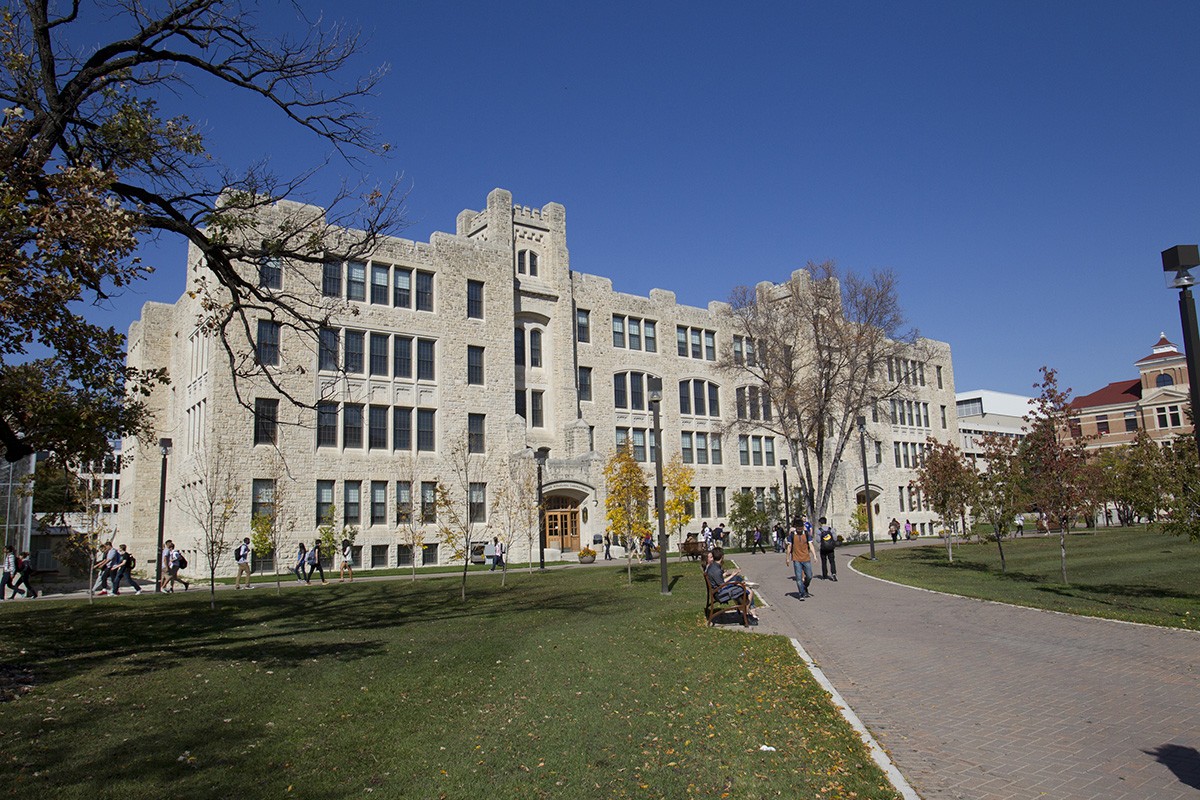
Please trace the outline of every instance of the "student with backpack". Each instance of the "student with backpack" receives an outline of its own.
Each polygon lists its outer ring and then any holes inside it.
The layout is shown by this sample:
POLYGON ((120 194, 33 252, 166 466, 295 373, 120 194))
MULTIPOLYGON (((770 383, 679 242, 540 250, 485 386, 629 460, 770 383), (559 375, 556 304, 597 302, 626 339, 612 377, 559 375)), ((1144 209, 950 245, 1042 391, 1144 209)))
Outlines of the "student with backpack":
POLYGON ((234 555, 238 570, 235 580, 235 589, 241 589, 242 578, 245 576, 246 589, 252 588, 251 583, 251 564, 252 550, 250 538, 245 537, 242 542, 235 548, 234 555))
POLYGON ((827 524, 827 517, 820 517, 817 538, 819 545, 819 551, 821 560, 822 578, 837 582, 835 555, 836 543, 836 536, 833 528, 827 524))
POLYGON ((116 575, 112 582, 114 596, 118 594, 121 583, 124 579, 133 587, 135 595, 140 595, 142 591, 141 587, 133 578, 131 573, 136 566, 136 558, 128 552, 126 544, 121 544, 118 549, 119 559, 116 575))
POLYGON ((14 548, 10 545, 6 545, 4 549, 3 574, 3 581, 0 585, 0 599, 4 599, 4 593, 6 589, 12 590, 12 595, 9 599, 15 599, 18 593, 25 596, 25 591, 17 588, 13 583, 14 577, 18 574, 17 561, 14 548))
POLYGON ((793 568, 796 581, 799 599, 804 600, 810 597, 809 586, 812 579, 811 552, 811 534, 802 527, 798 529, 793 528, 788 538, 785 557, 788 564, 793 568))
POLYGON ((328 583, 325 576, 321 562, 320 544, 319 540, 314 542, 312 548, 308 550, 306 561, 308 565, 308 569, 306 579, 306 584, 311 584, 311 578, 315 570, 320 572, 322 585, 328 583))
POLYGON ((33 571, 33 566, 28 552, 22 552, 16 560, 17 578, 13 585, 15 591, 23 585, 25 589, 26 596, 30 598, 37 598, 37 593, 33 588, 31 584, 31 579, 33 571))
POLYGON ((173 593, 173 587, 176 580, 180 581, 184 586, 186 592, 190 587, 190 583, 183 578, 179 576, 179 571, 187 567, 188 563, 184 554, 177 549, 172 541, 168 541, 166 544, 169 549, 168 561, 169 563, 166 591, 173 593))

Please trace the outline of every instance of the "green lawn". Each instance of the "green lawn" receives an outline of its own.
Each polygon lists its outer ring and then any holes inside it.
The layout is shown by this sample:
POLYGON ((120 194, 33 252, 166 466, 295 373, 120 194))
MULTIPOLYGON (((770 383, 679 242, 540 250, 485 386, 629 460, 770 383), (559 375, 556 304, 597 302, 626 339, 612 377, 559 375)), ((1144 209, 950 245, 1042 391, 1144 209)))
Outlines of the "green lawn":
POLYGON ((0 705, 0 795, 14 797, 95 798, 362 797, 463 798, 762 797, 891 798, 896 796, 785 639, 705 627, 701 619, 702 587, 694 565, 671 565, 675 594, 661 597, 657 566, 638 569, 629 588, 624 569, 590 568, 538 574, 510 573, 507 589, 494 580, 471 580, 465 604, 454 579, 337 584, 285 591, 223 592, 210 612, 207 592, 76 602, 3 603, 0 619, 0 681, 33 683, 32 690, 0 705))
POLYGON ((967 596, 1086 615, 1200 630, 1200 544, 1139 528, 1101 528, 1096 531, 1072 534, 1067 539, 1067 586, 1061 579, 1058 535, 1025 537, 1003 542, 1008 574, 1001 574, 999 553, 995 543, 953 545, 954 563, 948 563, 944 544, 900 549, 879 548, 879 561, 856 558, 854 566, 865 573, 907 584, 967 596))

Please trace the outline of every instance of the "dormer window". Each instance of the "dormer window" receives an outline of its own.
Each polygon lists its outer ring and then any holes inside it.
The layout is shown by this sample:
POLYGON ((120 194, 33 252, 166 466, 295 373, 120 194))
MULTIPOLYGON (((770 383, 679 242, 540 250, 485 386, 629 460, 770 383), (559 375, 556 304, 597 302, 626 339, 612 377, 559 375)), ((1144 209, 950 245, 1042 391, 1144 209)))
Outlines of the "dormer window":
POLYGON ((1174 385, 1174 379, 1169 373, 1161 373, 1155 377, 1155 385, 1160 388, 1174 385))

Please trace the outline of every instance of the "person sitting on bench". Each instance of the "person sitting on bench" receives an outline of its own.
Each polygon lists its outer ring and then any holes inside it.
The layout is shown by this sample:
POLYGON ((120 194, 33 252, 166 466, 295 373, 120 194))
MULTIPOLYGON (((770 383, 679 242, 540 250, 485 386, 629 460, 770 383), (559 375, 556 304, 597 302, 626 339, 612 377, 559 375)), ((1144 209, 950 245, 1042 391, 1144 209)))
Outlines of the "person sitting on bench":
POLYGON ((710 559, 705 569, 706 577, 716 589, 716 600, 723 603, 736 600, 744 595, 748 595, 751 621, 759 619, 753 612, 755 604, 754 592, 745 584, 744 578, 738 570, 726 572, 723 565, 724 552, 722 547, 714 547, 710 554, 710 559))

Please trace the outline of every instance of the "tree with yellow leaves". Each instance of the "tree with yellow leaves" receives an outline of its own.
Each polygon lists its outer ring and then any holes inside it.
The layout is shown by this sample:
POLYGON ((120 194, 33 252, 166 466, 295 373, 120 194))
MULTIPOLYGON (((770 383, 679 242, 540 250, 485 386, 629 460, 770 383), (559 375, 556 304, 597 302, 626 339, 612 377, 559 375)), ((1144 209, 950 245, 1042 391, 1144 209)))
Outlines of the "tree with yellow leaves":
POLYGON ((639 550, 639 542, 652 531, 648 516, 650 491, 645 472, 634 458, 629 443, 617 450, 606 462, 603 473, 605 478, 607 531, 624 546, 626 552, 628 581, 632 584, 632 562, 639 550))
POLYGON ((682 540, 682 530, 693 518, 693 512, 696 495, 693 485, 696 470, 682 463, 680 456, 676 453, 665 467, 663 479, 666 497, 664 505, 667 528, 676 530, 682 540))

